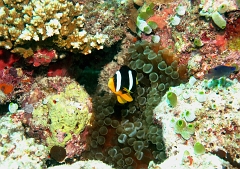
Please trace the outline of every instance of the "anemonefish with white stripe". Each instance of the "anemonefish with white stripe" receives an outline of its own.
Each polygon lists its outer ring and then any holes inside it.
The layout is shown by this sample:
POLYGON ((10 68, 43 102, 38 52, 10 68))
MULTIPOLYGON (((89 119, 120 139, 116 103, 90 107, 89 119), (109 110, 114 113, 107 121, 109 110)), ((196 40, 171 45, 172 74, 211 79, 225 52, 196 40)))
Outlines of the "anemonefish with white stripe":
POLYGON ((132 93, 136 88, 137 83, 138 85, 137 76, 137 72, 133 70, 126 66, 122 66, 115 74, 112 78, 109 79, 108 86, 110 89, 117 97, 118 102, 122 104, 133 101, 133 99, 131 95, 129 94, 132 93))

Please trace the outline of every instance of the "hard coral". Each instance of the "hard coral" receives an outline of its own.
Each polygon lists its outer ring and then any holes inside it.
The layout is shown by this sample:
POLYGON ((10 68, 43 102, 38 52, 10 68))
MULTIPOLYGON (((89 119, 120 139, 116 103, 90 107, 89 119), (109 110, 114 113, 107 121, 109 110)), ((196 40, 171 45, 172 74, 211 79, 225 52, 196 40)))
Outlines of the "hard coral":
MULTIPOLYGON (((0 35, 1 39, 0 46, 6 49, 12 49, 12 52, 20 54, 26 58, 32 56, 37 46, 44 47, 56 47, 62 50, 66 50, 78 53, 80 52, 87 55, 92 52, 92 49, 103 49, 104 45, 110 46, 115 42, 121 39, 126 30, 126 25, 125 27, 127 12, 125 11, 129 8, 128 3, 123 5, 118 1, 98 1, 92 0, 87 3, 76 3, 66 0, 52 0, 54 1, 45 0, 14 1, 10 0, 1 2, 0 27, 1 32, 0 35)), ((40 63, 37 60, 36 66, 40 63)))
POLYGON ((26 138, 25 131, 22 125, 19 121, 14 122, 11 118, 11 114, 6 114, 6 115, 0 118, 0 134, 1 132, 0 143, 1 147, 0 152, 1 153, 0 160, 0 168, 45 168, 47 167, 45 163, 45 161, 48 155, 47 147, 38 144, 31 138, 26 138))
POLYGON ((73 134, 72 137, 73 138, 66 143, 66 147, 64 148, 66 148, 67 158, 73 158, 75 156, 80 156, 82 152, 86 150, 86 142, 83 140, 86 138, 83 138, 79 135, 77 135, 73 134))
POLYGON ((49 95, 56 94, 59 92, 63 92, 66 85, 68 85, 73 82, 70 78, 64 77, 50 77, 46 78, 38 77, 39 78, 35 78, 34 81, 33 81, 30 89, 29 92, 23 93, 23 94, 19 99, 19 100, 24 108, 25 104, 30 104, 34 105, 37 104, 43 100, 43 99, 49 95))

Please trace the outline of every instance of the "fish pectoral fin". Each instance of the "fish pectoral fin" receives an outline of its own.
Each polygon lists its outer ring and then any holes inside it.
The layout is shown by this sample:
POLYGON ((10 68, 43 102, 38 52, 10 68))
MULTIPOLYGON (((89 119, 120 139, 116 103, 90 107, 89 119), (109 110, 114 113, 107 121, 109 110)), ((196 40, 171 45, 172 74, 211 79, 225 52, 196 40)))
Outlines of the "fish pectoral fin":
POLYGON ((124 104, 128 101, 124 100, 121 96, 117 96, 117 99, 119 103, 124 104))
POLYGON ((133 99, 129 93, 125 93, 120 96, 121 97, 125 100, 129 102, 132 102, 133 100, 133 99))

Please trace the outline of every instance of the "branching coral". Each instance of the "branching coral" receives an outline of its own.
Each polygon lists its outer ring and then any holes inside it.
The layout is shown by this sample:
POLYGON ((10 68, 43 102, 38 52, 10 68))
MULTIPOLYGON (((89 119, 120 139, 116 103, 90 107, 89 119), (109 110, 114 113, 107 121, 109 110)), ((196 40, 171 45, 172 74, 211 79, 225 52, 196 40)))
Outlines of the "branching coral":
MULTIPOLYGON (((37 46, 41 46, 56 47, 62 50, 67 50, 75 52, 80 52, 84 54, 88 54, 91 53, 92 49, 103 49, 104 45, 108 44, 108 46, 120 39, 125 29, 118 28, 114 26, 121 25, 125 17, 122 13, 127 8, 127 4, 119 8, 113 6, 111 10, 104 10, 110 5, 106 3, 101 4, 100 2, 96 3, 91 2, 85 5, 81 5, 78 3, 74 4, 66 0, 55 0, 51 1, 47 0, 39 1, 40 0, 20 1, 1 1, 0 28, 1 31, 0 36, 1 37, 0 46, 8 49, 12 49, 12 52, 19 53, 25 57, 25 58, 33 55, 37 46), (123 18, 118 22, 112 24, 113 18, 123 18), (97 21, 90 16, 94 15, 98 13, 97 19, 97 21), (97 25, 98 25, 99 29, 93 29, 97 25), (113 16, 112 10, 116 10, 113 16), (30 43, 34 41, 38 43, 30 43)), ((117 2, 116 5, 120 5, 117 2)))

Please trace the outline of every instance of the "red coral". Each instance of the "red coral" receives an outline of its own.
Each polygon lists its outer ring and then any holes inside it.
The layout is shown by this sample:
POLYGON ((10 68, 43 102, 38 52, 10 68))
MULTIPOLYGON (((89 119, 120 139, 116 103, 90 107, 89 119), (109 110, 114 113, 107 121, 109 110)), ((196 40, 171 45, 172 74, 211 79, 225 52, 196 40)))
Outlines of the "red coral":
POLYGON ((205 42, 210 41, 211 40, 208 34, 206 33, 208 32, 204 32, 201 36, 201 40, 205 42))
POLYGON ((39 49, 41 50, 37 50, 34 54, 33 56, 28 59, 27 60, 28 63, 33 63, 33 66, 37 67, 41 65, 47 66, 51 61, 57 58, 57 54, 55 50, 39 49))
POLYGON ((226 27, 226 35, 228 36, 225 36, 229 39, 231 39, 233 37, 239 37, 240 35, 240 25, 239 27, 240 23, 240 17, 236 19, 230 22, 229 21, 226 27))
POLYGON ((14 63, 20 59, 20 56, 19 56, 8 51, 3 49, 0 49, 0 70, 3 70, 4 68, 11 67, 13 64, 14 63))
POLYGON ((13 91, 14 87, 12 84, 2 83, 0 83, 0 89, 3 93, 8 94, 9 94, 13 91))
POLYGON ((219 46, 219 49, 221 52, 225 50, 226 50, 227 46, 227 41, 225 37, 225 35, 216 35, 215 44, 218 48, 219 46))
POLYGON ((70 76, 71 74, 71 72, 69 72, 69 68, 71 67, 73 62, 73 58, 70 56, 68 57, 67 57, 61 60, 56 61, 58 62, 51 63, 49 64, 49 68, 47 74, 48 77, 52 77, 59 76, 63 77, 66 76, 70 76))
POLYGON ((168 24, 167 20, 170 15, 173 14, 174 10, 172 9, 176 6, 174 5, 170 5, 172 6, 169 6, 165 8, 162 9, 159 13, 160 14, 156 14, 151 17, 147 20, 147 22, 152 21, 156 22, 159 28, 162 29, 167 26, 167 22, 168 24))

